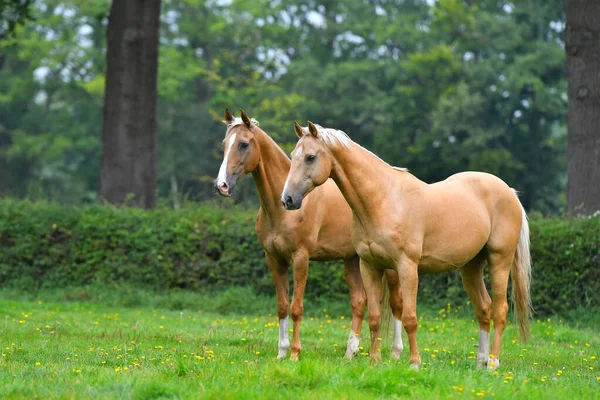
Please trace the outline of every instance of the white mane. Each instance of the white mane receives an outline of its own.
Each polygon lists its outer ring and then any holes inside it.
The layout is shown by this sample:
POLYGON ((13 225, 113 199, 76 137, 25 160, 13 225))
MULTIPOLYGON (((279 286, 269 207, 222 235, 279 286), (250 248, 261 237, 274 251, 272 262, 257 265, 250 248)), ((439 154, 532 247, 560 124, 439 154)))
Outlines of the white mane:
MULTIPOLYGON (((355 142, 343 131, 331 128, 325 128, 317 124, 314 124, 317 128, 320 138, 322 138, 326 145, 330 148, 336 148, 338 144, 341 144, 343 148, 348 148, 351 143, 353 143, 357 146, 375 157, 385 164, 392 168, 396 170, 403 171, 408 171, 407 168, 398 167, 392 166, 383 160, 374 153, 355 142)), ((304 127, 303 130, 304 134, 310 134, 308 127, 304 127)))
MULTIPOLYGON (((235 117, 232 122, 224 121, 223 121, 227 126, 228 131, 234 127, 240 125, 244 124, 243 120, 239 117, 235 117)), ((253 118, 249 119, 253 125, 258 126, 259 126, 259 121, 253 118)))

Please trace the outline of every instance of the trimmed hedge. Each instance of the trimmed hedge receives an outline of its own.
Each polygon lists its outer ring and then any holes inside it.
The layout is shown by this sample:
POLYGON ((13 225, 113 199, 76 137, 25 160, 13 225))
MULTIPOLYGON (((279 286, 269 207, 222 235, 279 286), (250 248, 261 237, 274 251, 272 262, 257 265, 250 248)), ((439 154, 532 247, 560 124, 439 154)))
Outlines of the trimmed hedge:
MULTIPOLYGON (((163 290, 179 288, 197 291, 219 291, 232 286, 250 286, 256 294, 273 294, 274 290, 270 275, 264 261, 264 253, 254 233, 255 211, 211 205, 200 205, 177 211, 161 208, 152 211, 106 206, 79 207, 3 199, 0 203, 0 285, 30 290, 102 283, 123 283, 153 290, 163 290)), ((563 314, 579 307, 599 307, 600 300, 600 217, 569 219, 549 219, 535 218, 530 222, 533 263, 532 295, 534 307, 539 314, 563 314)), ((306 294, 307 299, 321 297, 346 300, 347 294, 342 263, 320 263, 312 262, 306 294)), ((458 272, 433 275, 422 275, 420 279, 419 302, 428 304, 463 303, 467 300, 458 272)))

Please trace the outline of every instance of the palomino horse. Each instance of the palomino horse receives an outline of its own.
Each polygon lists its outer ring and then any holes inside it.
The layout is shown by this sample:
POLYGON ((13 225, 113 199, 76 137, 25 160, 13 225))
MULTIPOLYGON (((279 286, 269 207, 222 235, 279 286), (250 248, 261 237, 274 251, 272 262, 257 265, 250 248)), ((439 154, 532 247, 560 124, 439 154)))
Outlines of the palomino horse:
MULTIPOLYGON (((215 185, 221 196, 232 196, 237 179, 251 172, 254 178, 260 201, 256 224, 256 233, 265 253, 266 261, 276 287, 279 323, 279 359, 285 358, 290 347, 288 322, 289 296, 288 265, 293 266, 294 288, 291 310, 294 329, 291 350, 291 360, 297 359, 301 350, 300 335, 300 323, 303 316, 303 299, 308 273, 309 260, 332 260, 343 259, 345 276, 350 292, 352 315, 352 325, 345 357, 352 358, 359 351, 359 340, 366 301, 359 265, 359 261, 351 242, 351 228, 352 220, 350 208, 333 182, 328 180, 305 201, 311 206, 300 212, 290 213, 285 210, 279 199, 291 162, 278 145, 241 110, 241 118, 236 118, 225 109, 225 121, 227 129, 224 141, 224 156, 215 185)), ((390 292, 390 304, 395 317, 394 326, 393 357, 398 358, 403 347, 401 335, 401 298, 397 273, 386 275, 390 292)))
MULTIPOLYGON (((367 294, 371 340, 370 357, 375 360, 380 360, 379 350, 380 312, 378 302, 382 292, 381 275, 385 269, 397 270, 400 280, 403 308, 400 318, 408 334, 411 366, 419 368, 420 362, 416 339, 417 325, 416 304, 419 272, 434 273, 459 269, 466 290, 472 301, 479 324, 479 348, 477 358, 478 367, 497 368, 502 335, 505 328, 508 308, 507 289, 509 274, 512 269, 513 295, 521 335, 525 340, 529 333, 530 293, 530 275, 529 232, 526 214, 514 191, 501 180, 490 174, 475 172, 458 173, 439 183, 426 184, 405 170, 393 167, 354 142, 342 131, 323 128, 310 123, 307 129, 295 123, 295 130, 300 139, 292 155, 292 164, 281 199, 287 209, 299 209, 305 196, 332 177, 353 210, 352 241, 361 261, 360 267, 367 294), (489 265, 493 299, 488 295, 483 278, 483 270, 486 260, 489 265), (494 338, 490 354, 490 318, 494 320, 494 338)), ((314 201, 304 207, 314 206, 314 201)))

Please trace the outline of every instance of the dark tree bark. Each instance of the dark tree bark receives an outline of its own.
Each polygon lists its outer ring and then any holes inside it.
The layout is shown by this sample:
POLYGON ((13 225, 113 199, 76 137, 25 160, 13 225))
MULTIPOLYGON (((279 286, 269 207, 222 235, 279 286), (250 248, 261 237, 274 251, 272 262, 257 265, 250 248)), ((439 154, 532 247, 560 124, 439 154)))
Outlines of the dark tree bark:
POLYGON ((600 0, 566 0, 566 20, 565 45, 567 58, 568 90, 568 183, 567 188, 568 212, 573 215, 589 215, 600 210, 600 0))
POLYGON ((149 209, 155 205, 156 172, 156 108, 159 23, 161 0, 112 0, 107 31, 107 58, 106 87, 104 104, 103 147, 100 182, 100 192, 103 199, 114 204, 121 204, 131 195, 133 204, 149 209))

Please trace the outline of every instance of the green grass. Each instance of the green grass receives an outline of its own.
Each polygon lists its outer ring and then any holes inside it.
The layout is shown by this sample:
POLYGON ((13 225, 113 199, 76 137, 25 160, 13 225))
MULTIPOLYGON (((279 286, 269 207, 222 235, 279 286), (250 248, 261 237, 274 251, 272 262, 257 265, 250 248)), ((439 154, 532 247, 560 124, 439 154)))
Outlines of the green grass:
MULTIPOLYGON (((326 309, 307 315, 302 326, 303 351, 299 362, 276 362, 278 330, 276 317, 271 315, 224 315, 205 311, 207 305, 200 303, 192 309, 187 301, 174 302, 179 310, 138 306, 130 307, 75 301, 58 301, 61 297, 24 300, 14 293, 3 292, 0 297, 0 325, 2 353, 0 361, 0 398, 132 398, 137 399, 180 398, 307 398, 364 399, 396 397, 427 398, 502 398, 583 399, 600 398, 600 337, 595 329, 582 327, 576 328, 561 320, 551 319, 533 323, 533 340, 525 345, 518 344, 514 325, 509 325, 504 336, 500 368, 495 374, 474 369, 478 326, 462 307, 439 310, 420 309, 420 328, 418 337, 423 363, 422 371, 416 372, 409 369, 407 347, 399 362, 390 361, 390 342, 383 342, 383 364, 371 365, 365 351, 350 363, 343 359, 349 324, 348 317, 332 317, 326 309)), ((365 323, 361 345, 368 346, 365 323)))

